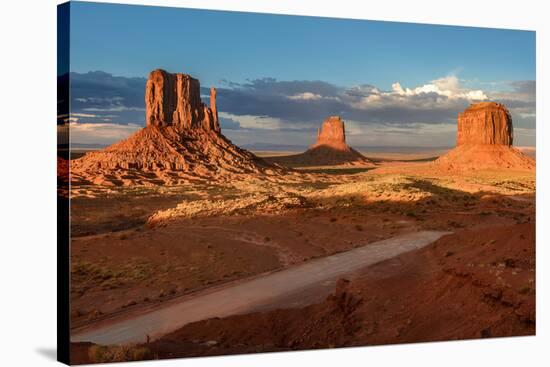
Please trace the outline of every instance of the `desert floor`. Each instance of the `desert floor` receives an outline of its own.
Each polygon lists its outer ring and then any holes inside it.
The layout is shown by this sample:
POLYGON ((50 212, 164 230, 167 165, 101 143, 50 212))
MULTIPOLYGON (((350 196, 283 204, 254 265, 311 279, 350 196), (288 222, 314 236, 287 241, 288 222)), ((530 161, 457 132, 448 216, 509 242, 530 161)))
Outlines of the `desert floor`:
POLYGON ((363 249, 387 239, 427 231, 450 232, 434 242, 371 265, 340 273, 324 291, 300 300, 290 296, 286 305, 279 300, 276 307, 190 323, 175 331, 126 350, 113 351, 113 347, 92 350, 87 342, 73 344, 74 363, 112 361, 124 353, 124 359, 143 359, 378 344, 535 334, 535 172, 502 170, 457 172, 434 169, 429 156, 404 157, 398 153, 375 157, 378 167, 310 167, 276 180, 255 177, 223 183, 199 183, 175 186, 106 187, 93 185, 72 187, 71 298, 71 326, 74 334, 149 313, 189 297, 229 285, 236 285, 338 254, 363 249), (128 356, 138 350, 138 356, 128 356))

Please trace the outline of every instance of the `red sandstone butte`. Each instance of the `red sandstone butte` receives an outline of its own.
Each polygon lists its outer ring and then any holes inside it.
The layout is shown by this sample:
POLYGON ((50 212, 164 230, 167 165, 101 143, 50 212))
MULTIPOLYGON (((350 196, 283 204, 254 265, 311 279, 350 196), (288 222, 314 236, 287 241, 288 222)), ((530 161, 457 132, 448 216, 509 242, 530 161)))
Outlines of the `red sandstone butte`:
POLYGON ((199 81, 186 74, 178 73, 174 74, 158 69, 151 72, 147 81, 145 90, 146 126, 124 140, 118 142, 100 151, 90 152, 70 165, 76 183, 110 185, 153 184, 176 184, 198 180, 230 180, 235 178, 235 174, 249 174, 256 173, 279 174, 283 169, 272 165, 251 153, 233 144, 221 132, 216 103, 216 88, 210 88, 210 108, 201 101, 199 81))
POLYGON ((465 144, 476 145, 501 145, 512 146, 513 142, 513 133, 512 118, 508 110, 504 105, 493 102, 483 102, 469 106, 464 112, 458 114, 457 141, 457 146, 465 144))
POLYGON ((265 158, 269 161, 288 167, 327 166, 331 166, 346 165, 368 167, 374 166, 373 162, 354 149, 347 145, 346 140, 344 121, 338 116, 330 116, 323 122, 321 127, 317 131, 317 141, 308 150, 303 153, 295 155, 273 157, 265 158))
POLYGON ((348 150, 350 149, 346 142, 345 130, 344 121, 338 116, 330 116, 323 122, 322 127, 318 129, 317 134, 317 139, 316 143, 312 147, 312 148, 323 145, 331 147, 335 149, 342 150, 348 150))
POLYGON ((457 140, 457 146, 436 160, 435 164, 441 168, 449 170, 509 169, 520 170, 535 170, 535 161, 512 146, 513 142, 513 126, 511 114, 503 104, 492 102, 482 102, 470 106, 462 113, 458 113, 457 140))
POLYGON ((172 74, 160 69, 151 72, 147 81, 145 93, 146 119, 146 125, 165 126, 174 126, 186 129, 200 127, 207 130, 220 131, 216 105, 216 90, 212 87, 211 94, 210 108, 201 102, 200 93, 200 82, 188 75, 179 73, 172 74))

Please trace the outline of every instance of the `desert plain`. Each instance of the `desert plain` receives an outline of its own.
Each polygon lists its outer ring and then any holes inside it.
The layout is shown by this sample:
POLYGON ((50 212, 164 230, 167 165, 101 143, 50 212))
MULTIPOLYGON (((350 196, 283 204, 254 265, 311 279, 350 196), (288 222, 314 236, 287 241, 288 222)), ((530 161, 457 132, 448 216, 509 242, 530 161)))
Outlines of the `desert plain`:
POLYGON ((316 143, 304 152, 249 152, 232 144, 222 133, 217 120, 216 90, 211 91, 210 108, 200 101, 198 81, 188 75, 153 70, 146 85, 146 127, 125 140, 103 150, 74 154, 70 162, 61 162, 71 173, 60 177, 71 182, 71 359, 74 364, 180 357, 528 335, 535 334, 535 162, 532 151, 513 148, 513 124, 505 106, 490 102, 471 106, 458 118, 457 146, 447 151, 402 152, 398 147, 382 152, 357 151, 346 142, 344 119, 329 115, 316 133, 316 143))

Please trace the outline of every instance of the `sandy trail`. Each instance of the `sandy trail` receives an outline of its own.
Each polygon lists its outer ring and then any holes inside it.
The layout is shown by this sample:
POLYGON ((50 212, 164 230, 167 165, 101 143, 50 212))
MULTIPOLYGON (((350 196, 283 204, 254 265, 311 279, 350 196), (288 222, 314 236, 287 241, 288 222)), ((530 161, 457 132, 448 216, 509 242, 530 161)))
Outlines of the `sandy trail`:
POLYGON ((148 336, 154 339, 180 328, 189 323, 215 317, 220 317, 251 312, 276 306, 282 308, 295 306, 287 301, 301 294, 305 295, 312 290, 328 284, 342 276, 406 252, 421 248, 433 242, 449 232, 433 231, 422 231, 408 234, 376 242, 341 253, 317 259, 293 267, 240 282, 226 285, 213 290, 208 290, 175 300, 158 308, 141 314, 108 320, 72 331, 71 342, 87 341, 103 345, 145 342, 148 336))

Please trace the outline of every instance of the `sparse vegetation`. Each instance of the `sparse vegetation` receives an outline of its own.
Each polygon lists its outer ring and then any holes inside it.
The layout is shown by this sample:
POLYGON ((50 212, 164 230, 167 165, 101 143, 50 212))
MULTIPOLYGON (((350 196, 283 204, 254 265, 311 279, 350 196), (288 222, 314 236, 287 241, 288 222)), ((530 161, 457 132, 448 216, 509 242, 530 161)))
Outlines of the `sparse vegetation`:
POLYGON ((91 363, 106 363, 128 361, 138 361, 151 359, 152 357, 151 351, 146 347, 130 345, 122 346, 110 346, 92 345, 89 349, 88 353, 91 363))
POLYGON ((107 315, 137 304, 158 303, 181 294, 342 251, 373 241, 391 237, 412 230, 449 230, 455 232, 483 223, 490 223, 495 217, 502 221, 526 222, 532 218, 534 185, 532 176, 502 177, 497 173, 484 176, 428 175, 424 172, 373 170, 340 170, 337 175, 311 171, 301 173, 286 182, 274 182, 257 179, 211 184, 198 183, 184 186, 73 187, 82 192, 73 199, 75 215, 72 225, 77 236, 73 238, 72 288, 71 295, 74 307, 80 311, 71 314, 79 322, 92 321, 98 315, 107 315), (160 219, 156 230, 144 224, 150 216, 160 219), (326 234, 338 232, 338 241, 325 241, 326 234), (502 196, 521 194, 520 201, 502 196), (313 226, 318 232, 324 238, 312 236, 313 226), (186 236, 176 234, 179 225, 186 236), (257 224, 246 226, 249 221, 258 219, 257 224), (96 234, 93 238, 85 238, 82 234, 96 234), (266 223, 273 223, 273 228, 263 228, 266 223), (211 239, 212 233, 218 233, 220 238, 211 239), (290 235, 279 236, 281 229, 290 235))

